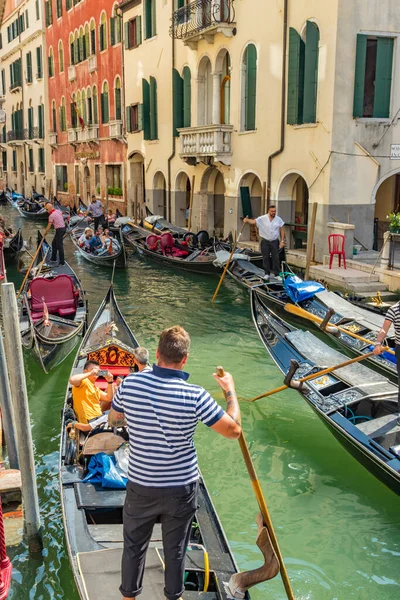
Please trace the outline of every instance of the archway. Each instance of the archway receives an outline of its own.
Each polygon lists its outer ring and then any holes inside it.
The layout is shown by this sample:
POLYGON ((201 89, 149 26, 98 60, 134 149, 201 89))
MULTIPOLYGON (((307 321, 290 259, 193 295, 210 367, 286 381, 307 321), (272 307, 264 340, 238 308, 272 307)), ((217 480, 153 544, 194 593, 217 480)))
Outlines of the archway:
POLYGON ((90 204, 91 198, 91 185, 90 174, 90 170, 88 166, 85 166, 84 171, 84 201, 87 206, 90 204))
MULTIPOLYGON (((241 179, 239 185, 239 214, 242 218, 246 216, 255 219, 265 213, 263 197, 263 190, 261 182, 258 176, 253 173, 246 173, 241 179)), ((256 227, 252 226, 244 229, 242 236, 243 241, 258 241, 258 235, 256 227)))
POLYGON ((166 186, 166 182, 165 177, 161 171, 159 171, 154 175, 153 184, 153 208, 154 214, 167 218, 167 203, 166 186))
POLYGON ((224 236, 225 214, 225 185, 222 173, 214 167, 211 167, 204 172, 201 184, 201 194, 204 199, 204 204, 202 212, 207 214, 207 218, 200 219, 200 228, 208 230, 212 235, 219 237, 224 236))
POLYGON ((307 230, 309 202, 309 192, 307 183, 303 177, 297 172, 292 172, 283 177, 280 183, 277 195, 277 210, 280 217, 284 220, 286 224, 293 224, 291 236, 287 235, 289 247, 293 247, 300 249, 307 246, 307 230))
POLYGON ((381 247, 383 242, 384 233, 389 230, 389 221, 386 217, 392 212, 400 212, 400 172, 391 175, 382 181, 376 191, 375 196, 374 227, 373 249, 378 251, 381 247))
POLYGON ((213 107, 217 123, 226 124, 230 124, 230 118, 231 74, 231 64, 229 51, 225 48, 222 48, 219 52, 216 59, 214 73, 214 77, 219 79, 219 105, 213 107))
POLYGON ((128 195, 127 212, 128 216, 133 216, 137 218, 141 218, 141 208, 145 202, 144 167, 144 161, 143 156, 139 153, 133 153, 128 157, 129 163, 129 175, 130 179, 128 187, 128 195))
POLYGON ((172 220, 176 225, 184 227, 188 226, 188 210, 190 205, 191 185, 189 177, 185 172, 180 172, 177 177, 176 180, 174 197, 172 209, 172 220))
POLYGON ((197 109, 197 125, 202 126, 212 124, 213 96, 213 79, 211 69, 211 62, 207 55, 202 57, 198 69, 198 75, 197 80, 198 84, 197 109))

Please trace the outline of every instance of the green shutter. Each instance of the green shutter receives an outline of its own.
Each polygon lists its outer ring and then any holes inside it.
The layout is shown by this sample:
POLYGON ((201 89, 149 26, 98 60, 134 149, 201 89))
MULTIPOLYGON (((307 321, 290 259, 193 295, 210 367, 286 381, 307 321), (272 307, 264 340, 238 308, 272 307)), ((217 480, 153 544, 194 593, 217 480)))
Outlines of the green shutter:
POLYGON ((306 31, 305 60, 304 67, 304 95, 303 118, 303 123, 316 123, 316 118, 317 91, 318 83, 318 65, 319 43, 319 31, 315 24, 307 20, 306 31))
POLYGON ((136 17, 136 39, 137 45, 140 45, 142 42, 142 18, 140 15, 136 17))
POLYGON ((145 7, 145 38, 148 39, 152 37, 152 0, 146 0, 145 7))
POLYGON ((356 53, 355 76, 353 107, 353 118, 361 118, 364 114, 364 98, 365 80, 366 64, 367 36, 362 34, 357 35, 356 53))
POLYGON ((142 79, 143 112, 142 119, 142 123, 144 135, 144 139, 147 140, 151 139, 150 134, 150 86, 148 82, 144 79, 142 79))
POLYGON ((128 133, 132 132, 131 121, 131 107, 130 105, 126 107, 126 130, 128 133))
POLYGON ((121 120, 122 118, 121 99, 121 88, 116 88, 115 91, 115 116, 116 120, 121 120))
POLYGON ((155 36, 157 32, 156 29, 156 0, 152 0, 151 3, 151 9, 152 7, 151 16, 152 32, 152 36, 155 36))
POLYGON ((101 111, 101 121, 104 125, 105 121, 105 110, 104 97, 104 93, 101 93, 100 97, 101 111))
POLYGON ((378 37, 377 42, 377 51, 374 100, 373 115, 374 118, 389 118, 390 114, 391 87, 392 81, 393 54, 394 38, 383 38, 378 37))
POLYGON ((287 110, 287 123, 292 125, 302 123, 302 115, 304 72, 304 43, 300 36, 294 28, 289 28, 289 45, 288 68, 287 110))
POLYGON ((183 117, 184 83, 177 70, 173 68, 173 128, 175 138, 179 135, 177 129, 183 127, 183 117))
POLYGON ((249 187, 245 186, 241 186, 240 189, 240 194, 242 206, 242 212, 244 217, 253 218, 252 213, 251 199, 250 195, 250 191, 249 187))
POLYGON ((183 127, 191 127, 191 73, 189 67, 185 66, 183 70, 183 127))
POLYGON ((25 19, 26 29, 30 28, 29 27, 29 21, 28 14, 28 10, 25 10, 25 19))
POLYGON ((150 77, 150 139, 154 140, 158 139, 158 125, 157 102, 157 85, 155 77, 150 77))
POLYGON ((115 28, 116 22, 115 24, 116 18, 112 17, 110 19, 110 45, 113 46, 114 46, 116 42, 115 37, 115 28))
POLYGON ((245 130, 254 130, 256 126, 255 124, 256 108, 256 89, 257 67, 257 52, 255 47, 253 44, 249 44, 246 50, 246 78, 245 101, 245 130))
POLYGON ((143 122, 143 104, 138 104, 138 108, 137 106, 138 112, 137 116, 138 118, 138 131, 142 131, 144 127, 143 122))
POLYGON ((129 22, 125 22, 124 25, 124 37, 125 49, 129 49, 130 48, 129 41, 129 22))

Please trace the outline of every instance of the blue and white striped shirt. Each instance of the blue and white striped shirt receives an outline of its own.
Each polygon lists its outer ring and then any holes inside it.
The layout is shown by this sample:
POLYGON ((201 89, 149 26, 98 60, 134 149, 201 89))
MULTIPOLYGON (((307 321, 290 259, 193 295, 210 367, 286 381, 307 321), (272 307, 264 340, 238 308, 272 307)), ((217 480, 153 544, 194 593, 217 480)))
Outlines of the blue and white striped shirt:
POLYGON ((113 397, 112 408, 116 411, 125 413, 129 434, 129 461, 128 476, 130 481, 144 486, 155 487, 183 486, 196 481, 199 477, 196 451, 193 438, 197 423, 201 420, 206 426, 211 426, 221 419, 224 412, 206 390, 199 386, 188 383, 189 374, 178 370, 165 368, 154 365, 152 371, 145 371, 127 376, 113 397))

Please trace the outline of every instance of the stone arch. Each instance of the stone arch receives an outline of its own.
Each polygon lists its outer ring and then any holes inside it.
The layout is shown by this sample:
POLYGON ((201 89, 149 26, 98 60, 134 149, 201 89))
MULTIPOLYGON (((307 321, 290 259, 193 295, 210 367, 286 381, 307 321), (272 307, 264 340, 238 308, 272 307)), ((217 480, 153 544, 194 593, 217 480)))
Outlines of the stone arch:
POLYGON ((203 174, 200 189, 201 198, 200 229, 207 229, 212 235, 220 236, 224 236, 225 214, 225 183, 223 173, 218 169, 214 167, 209 167, 203 174))
POLYGON ((373 249, 378 250, 382 246, 384 233, 389 230, 389 222, 385 217, 392 212, 400 212, 400 168, 392 170, 381 177, 373 189, 371 202, 374 206, 374 238, 373 249))
POLYGON ((211 61, 208 55, 204 55, 200 60, 197 73, 197 123, 199 126, 204 125, 212 124, 213 104, 213 81, 211 61))
POLYGON ((90 204, 92 192, 91 194, 91 178, 90 169, 88 165, 85 165, 84 170, 83 178, 84 188, 84 202, 88 205, 90 204))
POLYGON ((166 183, 166 179, 162 171, 158 169, 155 173, 153 177, 153 184, 152 188, 153 200, 153 210, 154 214, 160 215, 167 219, 167 202, 166 183))
POLYGON ((308 220, 309 204, 309 189, 306 179, 302 173, 294 170, 286 173, 281 179, 279 183, 276 197, 277 201, 277 211, 280 217, 287 223, 298 223, 293 229, 293 234, 291 237, 287 236, 288 241, 291 246, 293 237, 295 248, 301 248, 307 240, 306 236, 308 220))
POLYGON ((184 227, 188 225, 188 224, 191 190, 191 183, 188 174, 184 171, 180 171, 176 177, 172 203, 172 212, 171 219, 176 225, 184 227))

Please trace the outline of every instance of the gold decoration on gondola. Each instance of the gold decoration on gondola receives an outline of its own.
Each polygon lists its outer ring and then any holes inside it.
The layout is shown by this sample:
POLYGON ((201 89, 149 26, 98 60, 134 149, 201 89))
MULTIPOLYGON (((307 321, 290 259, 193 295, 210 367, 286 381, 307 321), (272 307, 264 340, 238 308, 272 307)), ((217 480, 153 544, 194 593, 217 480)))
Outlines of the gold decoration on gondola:
POLYGON ((371 299, 372 303, 373 303, 378 307, 382 306, 383 302, 383 300, 380 291, 378 291, 376 297, 372 297, 371 299))
POLYGON ((118 366, 129 366, 129 367, 134 365, 134 359, 133 355, 125 350, 119 346, 113 344, 108 346, 107 346, 88 353, 88 360, 94 360, 98 362, 101 366, 111 366, 109 367, 118 366))
POLYGON ((363 327, 358 324, 354 323, 353 324, 345 325, 343 325, 343 328, 352 333, 358 333, 362 328, 363 327))

